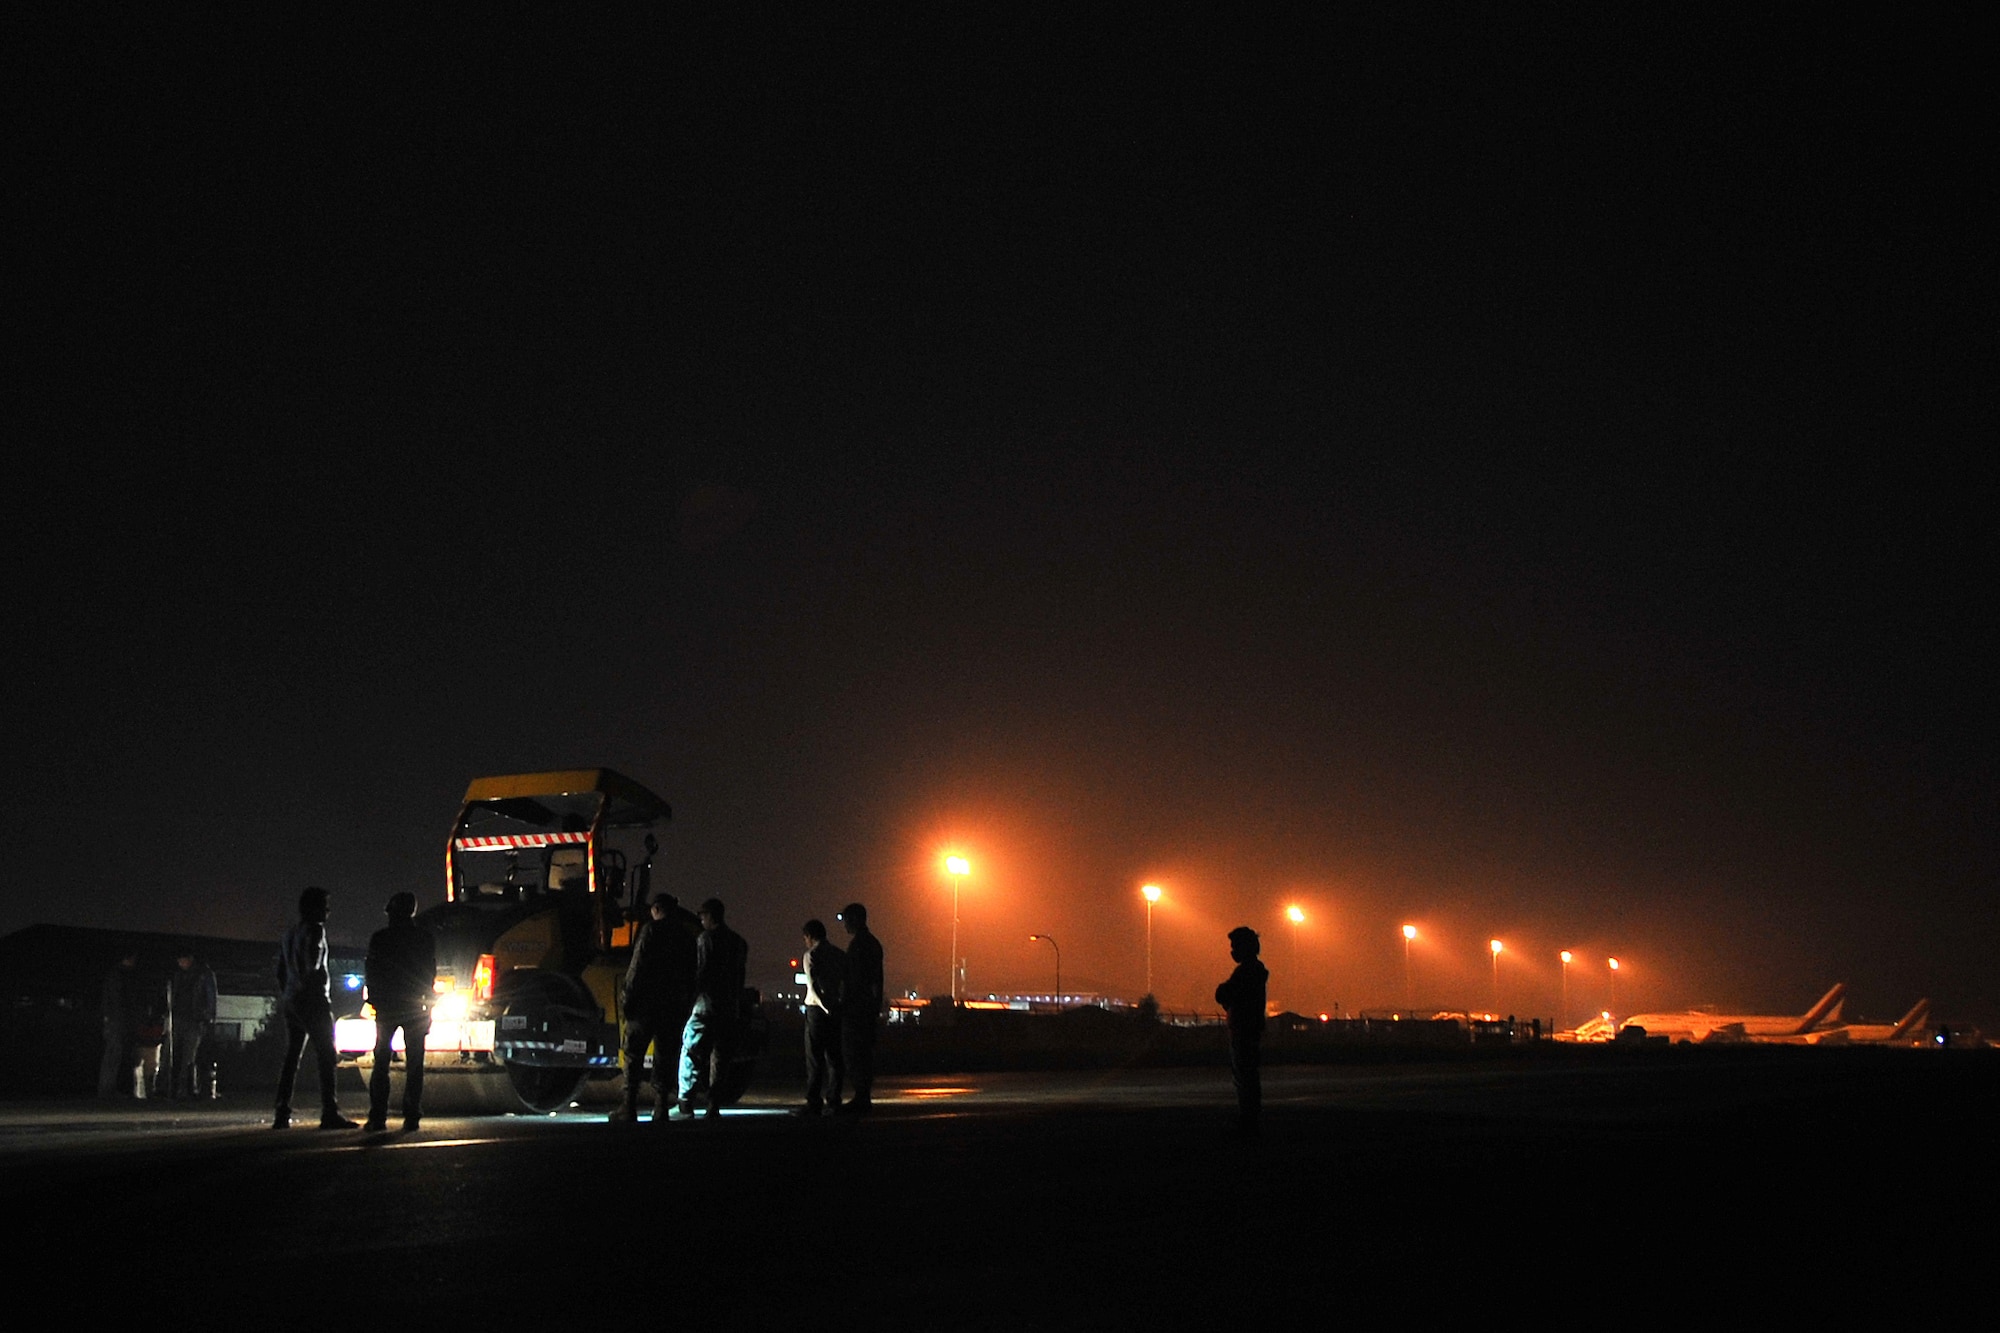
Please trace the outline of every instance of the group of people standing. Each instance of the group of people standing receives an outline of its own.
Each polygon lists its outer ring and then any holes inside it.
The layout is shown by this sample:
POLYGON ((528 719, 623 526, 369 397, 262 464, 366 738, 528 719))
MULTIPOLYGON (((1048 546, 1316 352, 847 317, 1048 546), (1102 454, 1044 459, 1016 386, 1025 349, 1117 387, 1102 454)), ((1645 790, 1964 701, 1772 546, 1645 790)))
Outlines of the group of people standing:
MULTIPOLYGON (((696 910, 701 932, 694 937, 675 898, 663 893, 650 898, 620 990, 623 1101, 611 1120, 635 1123, 649 1048, 655 1052, 650 1079, 655 1121, 717 1115, 732 1091, 729 1071, 743 1030, 748 945, 727 923, 725 904, 711 897, 696 910)), ((420 1126, 424 1061, 437 975, 435 939, 414 921, 414 895, 397 892, 386 903, 387 925, 371 937, 364 978, 377 1021, 369 1116, 364 1127, 345 1117, 337 1104, 334 1023, 326 923, 331 910, 328 891, 311 886, 299 897, 299 918, 281 940, 278 969, 287 1043, 276 1094, 273 1128, 289 1128, 297 1074, 308 1042, 312 1046, 320 1077, 320 1128, 386 1131, 394 1036, 401 1030, 407 1055, 401 1126, 406 1133, 420 1126)), ((838 916, 851 938, 846 954, 827 943, 820 922, 808 922, 808 967, 819 1020, 809 1021, 808 1054, 815 1062, 809 1106, 866 1112, 873 1081, 873 1044, 884 1001, 882 949, 868 928, 866 907, 854 902, 838 916), (841 1103, 843 1084, 854 1089, 851 1100, 841 1103)))
POLYGON ((815 918, 804 922, 801 967, 806 979, 804 1045, 806 1072, 805 1101, 794 1113, 806 1116, 867 1112, 872 1104, 875 1041, 885 999, 883 949, 868 927, 866 906, 852 902, 836 916, 850 937, 846 951, 830 943, 824 923, 815 918), (852 1088, 852 1097, 842 1101, 843 1087, 852 1088))
MULTIPOLYGON (((373 1133, 386 1131, 394 1034, 400 1029, 404 1033, 407 1073, 402 1108, 405 1133, 420 1127, 425 1047, 435 995, 436 969, 435 941, 429 932, 414 924, 415 895, 399 891, 384 906, 388 924, 371 936, 365 967, 365 984, 376 1013, 376 1041, 370 1085, 370 1112, 365 1128, 373 1133)), ((307 1041, 313 1046, 319 1076, 322 1130, 363 1128, 340 1112, 336 1095, 336 1058, 326 922, 330 912, 330 895, 323 888, 309 887, 300 895, 298 921, 285 933, 280 946, 278 969, 287 1045, 277 1091, 273 1128, 289 1128, 296 1077, 307 1041)))
MULTIPOLYGON (((648 1051, 652 1050, 653 1121, 718 1115, 728 1095, 728 1070, 742 1025, 748 945, 726 922, 725 904, 711 897, 697 909, 701 933, 692 938, 675 898, 661 892, 649 901, 621 987, 623 1101, 610 1120, 635 1124, 648 1051)), ((836 948, 819 918, 803 923, 805 1097, 796 1115, 859 1114, 871 1109, 875 1044, 885 999, 883 946, 869 929, 867 908, 857 901, 836 915, 848 937, 847 949, 836 948)), ((376 1010, 376 1044, 367 1130, 386 1131, 394 1033, 401 1029, 408 1052, 402 1129, 413 1132, 420 1125, 425 1045, 436 982, 435 942, 429 932, 414 924, 415 897, 398 892, 384 908, 390 923, 371 937, 366 966, 368 994, 376 1010)), ((359 1128, 340 1113, 335 1096, 335 1050, 326 929, 330 895, 309 887, 299 898, 300 917, 281 943, 279 970, 288 1043, 277 1092, 274 1128, 290 1126, 292 1095, 304 1045, 311 1040, 320 1070, 321 1128, 359 1128)), ((1234 972, 1215 991, 1226 1013, 1240 1134, 1256 1137, 1261 1116, 1261 1047, 1268 981, 1257 933, 1245 925, 1228 933, 1234 972)), ((215 1015, 212 973, 203 986, 185 955, 173 991, 207 1018, 190 1026, 198 1034, 215 1015)), ((133 986, 137 957, 129 957, 106 983, 107 1067, 113 1074, 110 1015, 126 1011, 120 988, 133 986)))
POLYGON ((168 1073, 165 1090, 169 1098, 198 1097, 210 1090, 200 1077, 199 1055, 217 1013, 217 990, 214 972, 189 948, 183 948, 165 986, 142 971, 138 951, 127 951, 106 975, 101 992, 103 1050, 97 1088, 99 1097, 118 1096, 124 1071, 131 1070, 133 1096, 144 1100, 158 1087, 163 1061, 168 1073))
POLYGON ((701 933, 691 939, 674 896, 660 892, 648 901, 648 919, 639 928, 620 994, 624 1079, 622 1104, 610 1117, 613 1122, 636 1123, 648 1048, 655 1050, 650 1081, 654 1096, 654 1123, 663 1123, 673 1114, 690 1119, 699 1105, 706 1116, 715 1117, 727 1096, 728 1068, 740 1036, 748 954, 747 941, 727 925, 725 903, 707 898, 697 910, 701 933))
MULTIPOLYGON (((616 1123, 637 1123, 647 1050, 652 1049, 653 1123, 664 1123, 672 1118, 715 1117, 730 1094, 729 1066, 739 1051, 748 946, 727 924, 725 904, 711 897, 699 906, 700 935, 690 940, 674 898, 659 893, 648 904, 649 919, 640 927, 620 993, 624 1079, 622 1105, 609 1117, 616 1123)), ((851 938, 847 953, 827 944, 825 927, 816 920, 807 923, 806 971, 819 982, 810 986, 807 1014, 808 1106, 816 1114, 824 1110, 866 1111, 870 1105, 875 1031, 884 999, 882 949, 867 927, 867 908, 854 902, 838 916, 851 938), (843 1085, 854 1089, 850 1101, 841 1103, 843 1085)))

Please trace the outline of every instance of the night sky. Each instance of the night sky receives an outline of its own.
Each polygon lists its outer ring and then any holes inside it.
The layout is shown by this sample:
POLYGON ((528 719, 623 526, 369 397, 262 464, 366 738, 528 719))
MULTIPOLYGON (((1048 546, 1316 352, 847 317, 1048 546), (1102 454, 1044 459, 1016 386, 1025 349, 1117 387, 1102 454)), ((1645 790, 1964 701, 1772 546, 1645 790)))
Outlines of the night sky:
POLYGON ((17 382, 11 400, 6 820, 13 854, 0 931, 40 921, 275 937, 307 882, 333 890, 335 936, 363 940, 393 890, 441 894, 443 837, 473 776, 607 765, 675 805, 660 864, 669 890, 726 899, 766 984, 786 978, 802 919, 869 902, 897 989, 945 990, 951 898, 944 853, 970 857, 961 936, 971 990, 1051 988, 1054 934, 1069 987, 1134 997, 1145 988, 1145 882, 1161 884, 1154 963, 1163 1004, 1207 1003, 1237 923, 1263 931, 1275 1000, 1309 1011, 1402 1005, 1405 921, 1420 1005, 1494 1005, 1488 938, 1503 939, 1498 1008, 1554 1017, 1567 946, 1572 1020, 1611 1001, 1602 959, 1621 957, 1621 1011, 1716 1004, 1795 1013, 1844 980, 1850 1017, 1893 1018, 1924 994, 1944 1017, 2000 1030, 1995 854, 1993 273, 1990 99, 1968 10, 1565 6, 1067 10, 943 5, 696 27, 514 3, 368 22, 141 12, 14 22, 17 382))

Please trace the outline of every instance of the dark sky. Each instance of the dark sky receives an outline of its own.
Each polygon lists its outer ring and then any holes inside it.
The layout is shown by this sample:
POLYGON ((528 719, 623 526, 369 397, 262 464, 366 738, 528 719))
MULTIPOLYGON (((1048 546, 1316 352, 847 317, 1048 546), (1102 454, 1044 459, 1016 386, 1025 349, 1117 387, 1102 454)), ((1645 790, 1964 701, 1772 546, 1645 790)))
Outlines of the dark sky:
POLYGON ((951 914, 944 851, 971 857, 962 942, 973 989, 1049 987, 1053 933, 1071 986, 1136 995, 1146 975, 1142 882, 1161 883, 1154 960, 1163 1002, 1205 1001, 1239 921, 1264 930, 1277 999, 1311 1009, 1399 1005, 1407 920, 1420 1003, 1493 1004, 1488 938, 1503 938, 1499 1007, 1553 1016, 1567 945, 1573 1011, 1610 1002, 1601 959, 1622 958, 1621 1010, 1713 1003, 1792 1012, 1846 980, 1851 1014, 1893 1017, 1923 993, 1948 1017, 2000 1027, 1993 640, 1992 145, 1970 18, 1893 10, 1339 6, 1242 16, 1181 5, 1089 18, 943 6, 714 28, 596 21, 525 3, 354 26, 276 14, 17 21, 20 331, 36 345, 13 401, 8 819, 16 859, 0 930, 40 921, 275 935, 308 881, 335 891, 335 932, 362 939, 392 890, 440 893, 443 838, 466 781, 481 774, 608 764, 658 789, 677 809, 661 863, 676 893, 723 896, 774 981, 805 917, 870 902, 896 988, 943 989, 951 914))

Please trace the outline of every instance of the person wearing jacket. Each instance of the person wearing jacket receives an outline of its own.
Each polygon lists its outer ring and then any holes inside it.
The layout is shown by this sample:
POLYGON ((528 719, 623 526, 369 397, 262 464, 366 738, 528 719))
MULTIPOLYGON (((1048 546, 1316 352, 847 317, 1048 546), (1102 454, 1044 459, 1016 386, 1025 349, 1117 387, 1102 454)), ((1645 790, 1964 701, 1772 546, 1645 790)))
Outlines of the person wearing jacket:
POLYGON ((624 1072, 623 1105, 609 1117, 615 1123, 636 1123, 638 1116, 638 1099, 648 1047, 655 1049, 650 1080, 654 1102, 653 1123, 664 1123, 675 1099, 681 1039, 692 1005, 698 948, 672 895, 655 894, 648 905, 649 919, 640 926, 620 992, 624 1072))
POLYGON ((198 1096, 198 1060, 203 1042, 216 1017, 218 1000, 216 980, 212 970, 198 959, 191 948, 184 948, 178 956, 176 969, 170 977, 169 1038, 171 1045, 171 1098, 198 1096))
POLYGON ((1258 1137, 1261 1108, 1261 1037, 1264 1029, 1269 973, 1258 957, 1261 946, 1258 934, 1248 926, 1239 926, 1228 934, 1231 957, 1237 965, 1231 975, 1215 989, 1216 1001, 1226 1012, 1233 1085, 1238 1099, 1238 1131, 1244 1138, 1258 1137))
POLYGON ((386 1131, 394 1032, 400 1028, 404 1036, 406 1078, 402 1106, 403 1132, 415 1132, 420 1126, 426 1047, 436 990, 436 943, 430 932, 414 923, 415 897, 409 892, 392 894, 384 908, 389 923, 371 937, 365 967, 368 998, 375 1011, 376 1039, 370 1085, 370 1112, 365 1128, 372 1132, 386 1131))
POLYGON ((724 903, 712 897, 701 904, 699 915, 704 930, 697 942, 693 1007, 685 1027, 679 1086, 679 1109, 682 1116, 692 1115, 696 1099, 705 1101, 705 1115, 712 1119, 720 1114, 721 1085, 734 1042, 747 969, 747 942, 726 925, 724 903))

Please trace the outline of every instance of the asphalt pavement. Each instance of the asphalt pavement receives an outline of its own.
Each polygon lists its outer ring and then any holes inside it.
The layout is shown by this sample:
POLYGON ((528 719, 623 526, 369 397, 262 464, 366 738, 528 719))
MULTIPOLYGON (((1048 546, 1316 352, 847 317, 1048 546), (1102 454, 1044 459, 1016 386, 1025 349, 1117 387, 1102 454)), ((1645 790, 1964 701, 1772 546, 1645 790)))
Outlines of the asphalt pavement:
POLYGON ((595 1114, 431 1119, 413 1136, 267 1128, 262 1106, 17 1102, 0 1108, 0 1193, 21 1228, 13 1252, 32 1271, 64 1272, 84 1255, 99 1263, 71 1304, 116 1311, 187 1300, 220 1327, 385 1304, 426 1320, 464 1318, 504 1328, 606 1318, 695 1327, 1102 1328, 1411 1323, 1596 1297, 1624 1301, 1639 1323, 1709 1307, 1795 1316, 1867 1295, 1916 1318, 1990 1261, 1996 1233, 1991 1134, 2000 1061, 1978 1056, 1799 1059, 1796 1053, 1691 1053, 1670 1058, 1269 1069, 1265 1134, 1250 1144, 1232 1138, 1228 1079, 1214 1070, 1140 1070, 900 1078, 886 1082, 873 1115, 805 1121, 769 1088, 715 1121, 614 1127, 595 1114))

